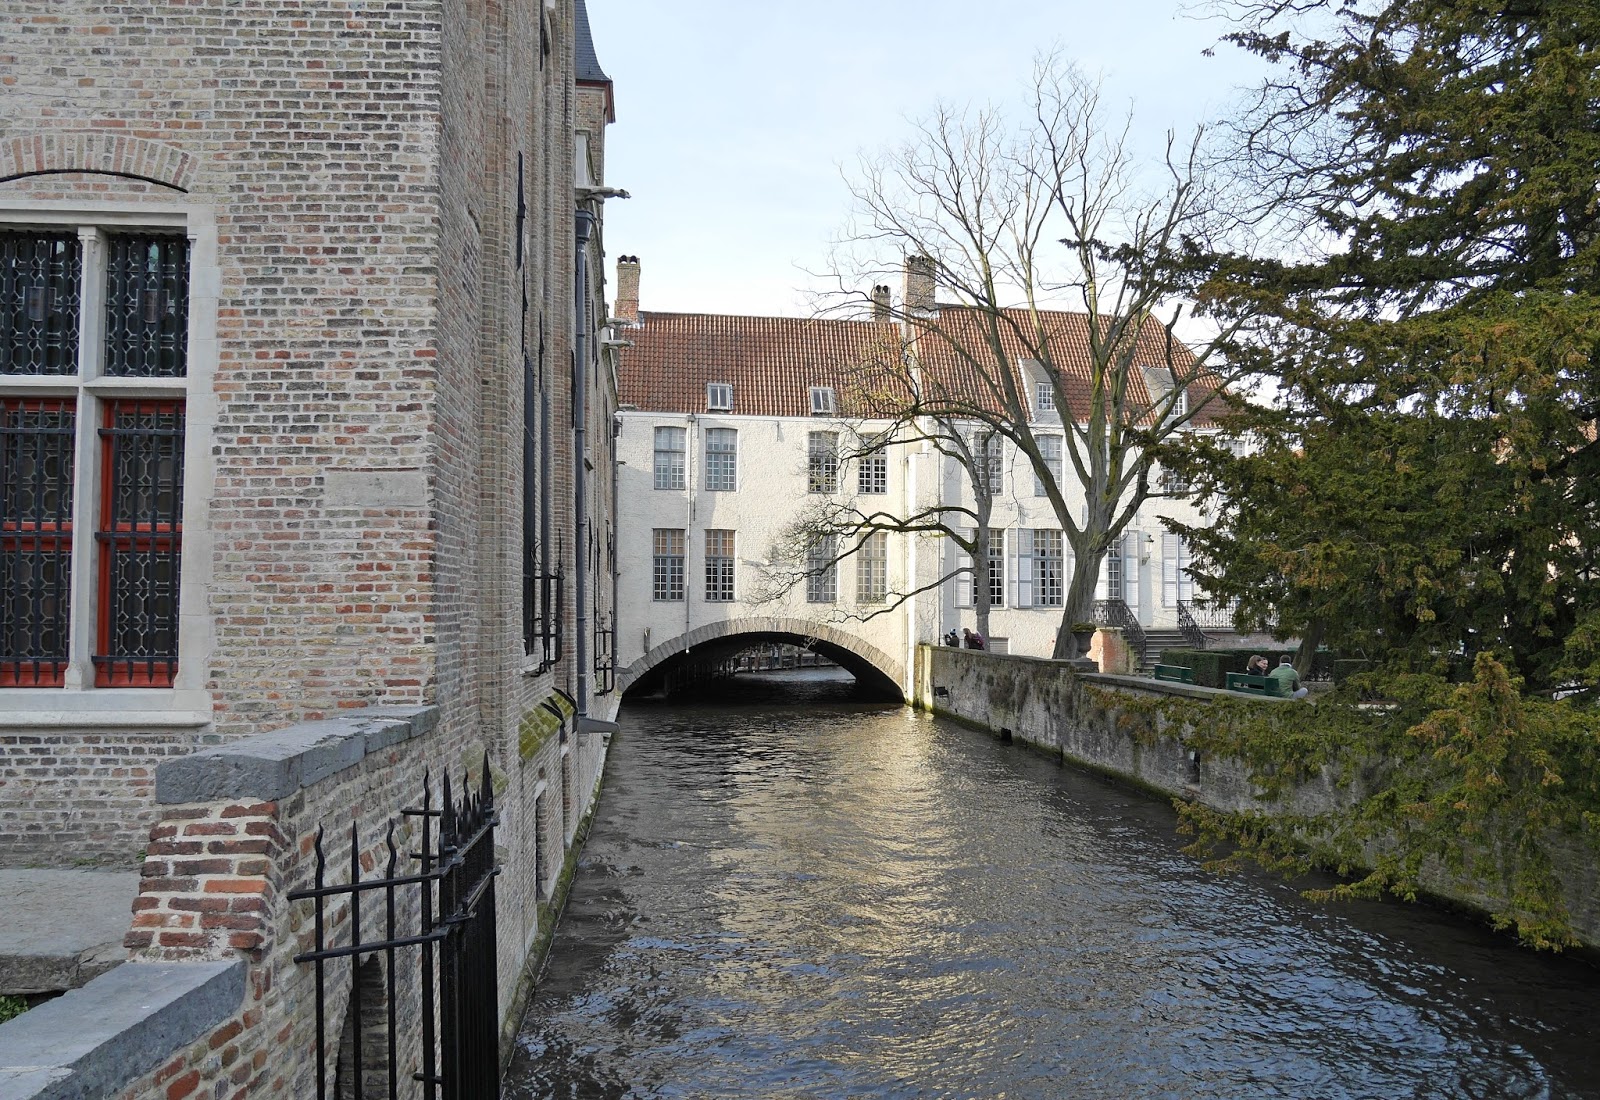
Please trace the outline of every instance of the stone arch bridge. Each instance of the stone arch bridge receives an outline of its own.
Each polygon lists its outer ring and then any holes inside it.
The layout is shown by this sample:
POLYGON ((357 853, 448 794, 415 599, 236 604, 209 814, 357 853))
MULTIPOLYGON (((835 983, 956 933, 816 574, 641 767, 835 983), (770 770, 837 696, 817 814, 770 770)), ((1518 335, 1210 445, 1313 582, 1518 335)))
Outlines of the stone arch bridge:
POLYGON ((698 659, 718 661, 762 643, 787 643, 808 649, 848 670, 867 691, 888 697, 907 698, 910 685, 905 662, 890 655, 867 639, 840 626, 780 615, 734 619, 702 625, 655 645, 619 671, 616 684, 622 693, 634 688, 649 690, 660 684, 675 665, 698 659))

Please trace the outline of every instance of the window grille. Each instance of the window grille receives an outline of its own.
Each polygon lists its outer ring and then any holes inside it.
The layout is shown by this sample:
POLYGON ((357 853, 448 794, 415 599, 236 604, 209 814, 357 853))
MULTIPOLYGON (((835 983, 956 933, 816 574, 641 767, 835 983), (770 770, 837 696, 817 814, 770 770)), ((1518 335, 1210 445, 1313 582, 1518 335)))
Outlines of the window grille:
POLYGON ((654 488, 658 490, 683 490, 686 486, 686 428, 670 426, 659 426, 654 429, 654 488))
POLYGON ((705 476, 705 490, 710 491, 735 491, 737 486, 737 430, 714 428, 706 431, 705 476))
POLYGON ((734 550, 734 530, 706 530, 705 535, 705 599, 710 602, 730 602, 735 599, 734 580, 735 567, 734 550))
POLYGON ((888 493, 887 456, 879 454, 863 457, 858 467, 858 492, 865 495, 879 495, 888 493))
POLYGON ((109 232, 103 250, 84 251, 81 242, 87 229, 68 232, 0 231, 0 587, 0 687, 50 687, 63 685, 76 638, 93 665, 92 683, 98 687, 166 687, 176 681, 179 642, 189 306, 190 242, 175 232, 109 232), (83 392, 38 395, 9 380, 24 376, 59 378, 61 390, 77 391, 99 377, 144 379, 138 397, 110 395, 95 403, 83 392), (77 339, 86 286, 104 286, 101 347, 84 348, 77 339), (92 602, 72 607, 70 578, 75 560, 90 565, 92 602), (74 481, 88 473, 95 484, 93 496, 75 500, 74 481), (76 456, 87 456, 88 471, 75 469, 76 456))
POLYGON ((806 562, 806 598, 808 603, 834 603, 837 599, 836 537, 827 534, 809 545, 806 562))
POLYGON ((105 374, 120 377, 181 377, 186 375, 189 278, 189 241, 173 235, 115 235, 109 237, 108 246, 105 374))
POLYGON ((0 375, 70 375, 78 372, 81 247, 76 233, 0 232, 0 375))
POLYGON ((60 686, 68 660, 72 547, 73 464, 76 430, 74 402, 70 399, 16 400, 0 402, 0 686, 60 686))
POLYGON ((732 408, 733 397, 731 384, 723 383, 708 383, 706 387, 706 405, 707 411, 731 412, 732 408))
POLYGON ((811 387, 809 391, 811 415, 835 415, 837 406, 835 390, 831 387, 811 387))
POLYGON ((1047 381, 1035 382, 1036 403, 1036 409, 1040 411, 1054 411, 1056 407, 1054 390, 1052 384, 1047 381))
POLYGON ((887 532, 874 532, 864 539, 857 557, 857 602, 861 604, 875 604, 885 602, 887 594, 887 532))
POLYGON ((808 437, 808 493, 832 494, 838 490, 838 435, 832 432, 809 432, 808 437))
POLYGON ((169 402, 117 401, 108 403, 105 427, 101 428, 106 474, 102 495, 102 522, 99 532, 102 600, 100 645, 94 658, 97 684, 104 686, 145 686, 171 683, 177 665, 178 571, 180 559, 184 424, 183 405, 169 402))
POLYGON ((659 602, 684 601, 684 553, 685 531, 681 529, 653 529, 653 600, 659 602))

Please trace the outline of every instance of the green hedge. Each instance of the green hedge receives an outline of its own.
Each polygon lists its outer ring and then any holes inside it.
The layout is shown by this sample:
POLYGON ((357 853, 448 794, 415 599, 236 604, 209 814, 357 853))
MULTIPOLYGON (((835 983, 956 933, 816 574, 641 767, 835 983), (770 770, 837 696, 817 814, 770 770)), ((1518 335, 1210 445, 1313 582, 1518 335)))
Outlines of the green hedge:
MULTIPOLYGON (((1281 657, 1286 656, 1293 660, 1297 650, 1264 648, 1212 648, 1202 650, 1184 647, 1162 650, 1161 663, 1188 667, 1194 670, 1196 684, 1221 688, 1225 686, 1225 675, 1230 672, 1244 673, 1250 656, 1259 654, 1267 658, 1270 667, 1276 667, 1281 657)), ((1311 679, 1338 681, 1342 672, 1359 671, 1365 662, 1341 661, 1333 651, 1319 648, 1313 656, 1311 679)))

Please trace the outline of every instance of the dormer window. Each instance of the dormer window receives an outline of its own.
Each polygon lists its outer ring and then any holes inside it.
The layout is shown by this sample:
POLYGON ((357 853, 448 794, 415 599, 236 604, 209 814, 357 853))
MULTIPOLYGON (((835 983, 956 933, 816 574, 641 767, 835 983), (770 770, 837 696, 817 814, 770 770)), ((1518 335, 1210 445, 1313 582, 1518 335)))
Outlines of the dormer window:
POLYGON ((1175 418, 1184 417, 1188 412, 1188 392, 1186 388, 1181 388, 1174 397, 1171 415, 1175 418))
POLYGON ((706 387, 706 410, 712 412, 731 412, 733 399, 731 383, 708 383, 706 387))
POLYGON ((837 406, 835 391, 832 387, 822 386, 810 387, 810 411, 813 416, 830 416, 836 414, 837 406))
POLYGON ((1056 407, 1054 391, 1050 382, 1045 381, 1035 383, 1035 391, 1036 395, 1035 404, 1036 409, 1040 411, 1054 411, 1056 407))

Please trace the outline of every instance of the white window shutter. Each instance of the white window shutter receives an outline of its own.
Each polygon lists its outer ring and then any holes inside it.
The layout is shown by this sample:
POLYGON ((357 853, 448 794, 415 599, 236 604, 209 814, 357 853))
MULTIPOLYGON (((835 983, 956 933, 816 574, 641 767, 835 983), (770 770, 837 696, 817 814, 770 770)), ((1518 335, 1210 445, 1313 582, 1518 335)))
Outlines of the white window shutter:
POLYGON ((1140 555, 1143 548, 1143 534, 1136 531, 1124 533, 1122 549, 1124 556, 1124 598, 1135 618, 1139 616, 1142 570, 1139 563, 1140 555))
MULTIPOLYGON (((970 608, 974 605, 973 596, 974 586, 973 573, 960 573, 954 577, 955 591, 954 605, 958 608, 970 608)), ((971 570, 972 558, 953 541, 951 545, 954 552, 953 570, 971 570)), ((975 532, 968 528, 966 535, 970 539, 975 537, 975 532)))
POLYGON ((1163 608, 1176 608, 1179 597, 1179 554, 1181 541, 1175 533, 1165 532, 1162 537, 1161 580, 1163 608))
POLYGON ((1034 601, 1033 592, 1033 573, 1034 533, 1032 529, 1021 528, 1016 531, 1015 542, 1015 558, 1013 567, 1014 587, 1013 606, 1021 608, 1031 607, 1034 601))

